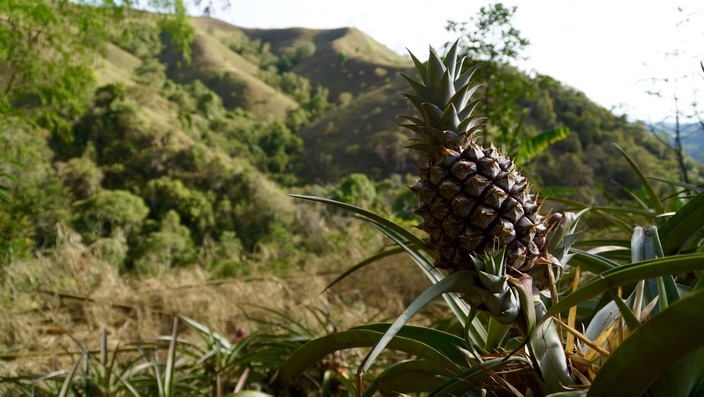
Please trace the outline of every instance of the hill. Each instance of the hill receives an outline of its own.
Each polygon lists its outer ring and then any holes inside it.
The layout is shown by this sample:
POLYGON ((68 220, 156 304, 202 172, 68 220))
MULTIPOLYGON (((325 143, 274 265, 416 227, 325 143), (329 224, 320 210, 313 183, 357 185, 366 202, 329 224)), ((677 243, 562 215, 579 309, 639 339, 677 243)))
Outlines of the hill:
MULTIPOLYGON (((686 154, 700 163, 704 163, 704 125, 697 123, 686 123, 680 126, 680 131, 683 149, 686 154)), ((674 146, 675 133, 677 126, 673 123, 660 122, 662 123, 654 123, 646 126, 649 130, 663 138, 667 142, 674 146)))
MULTIPOLYGON (((353 28, 318 30, 299 28, 266 30, 240 28, 212 18, 192 18, 191 62, 185 62, 155 18, 146 13, 134 14, 129 33, 111 37, 94 69, 97 81, 87 109, 64 120, 71 128, 70 139, 46 129, 39 135, 18 118, 2 127, 3 142, 22 142, 28 149, 6 160, 34 166, 10 171, 28 184, 15 186, 17 200, 0 209, 5 216, 23 220, 0 231, 16 255, 56 241, 56 223, 70 224, 88 244, 107 244, 108 240, 121 235, 115 262, 125 270, 140 269, 145 272, 195 261, 218 271, 229 272, 258 255, 290 264, 302 259, 290 255, 294 246, 304 252, 314 252, 330 242, 331 229, 315 229, 313 220, 324 216, 309 214, 311 221, 301 231, 301 213, 284 193, 294 191, 334 196, 341 179, 358 172, 377 182, 381 194, 372 204, 408 217, 406 203, 397 208, 399 196, 409 193, 405 187, 406 176, 415 174, 415 155, 405 148, 409 134, 398 126, 398 115, 412 112, 402 93, 408 90, 400 73, 411 73, 413 63, 353 28)), ((572 131, 568 137, 523 166, 536 186, 550 192, 559 190, 590 204, 631 197, 625 190, 638 190, 640 183, 614 145, 623 146, 648 175, 676 179, 676 162, 667 148, 641 125, 630 123, 591 102, 584 94, 546 76, 523 76, 534 92, 520 103, 528 112, 522 131, 528 137, 563 125, 572 131)))
MULTIPOLYGON (((282 120, 308 103, 315 92, 325 96, 334 106, 309 118, 308 122, 298 124, 295 133, 303 139, 301 161, 291 167, 305 182, 334 183, 345 175, 357 172, 381 179, 397 174, 413 173, 414 156, 404 148, 408 134, 398 127, 397 116, 411 111, 402 95, 407 86, 399 74, 411 71, 413 63, 353 28, 318 30, 301 28, 279 29, 244 29, 210 18, 194 18, 193 62, 185 67, 179 63, 176 53, 167 48, 158 56, 168 78, 179 83, 201 82, 220 97, 226 109, 244 109, 260 119, 282 120)), ((530 135, 558 126, 568 126, 575 134, 528 166, 530 172, 540 176, 545 186, 562 186, 592 190, 598 185, 616 195, 620 189, 614 187, 614 180, 627 187, 636 187, 637 181, 624 179, 629 172, 625 164, 615 165, 620 159, 613 145, 620 144, 634 148, 647 171, 666 178, 663 167, 648 167, 656 161, 672 161, 659 143, 641 126, 633 125, 592 103, 584 95, 545 76, 525 77, 536 90, 534 97, 522 104, 529 112, 525 134, 530 135), (567 164, 582 171, 577 179, 555 173, 556 164, 567 164), (592 156, 585 155, 585 151, 594 152, 592 156)), ((594 197, 593 193, 605 200, 602 192, 589 191, 581 197, 594 197)), ((127 68, 108 65, 107 70, 123 70, 127 68)))

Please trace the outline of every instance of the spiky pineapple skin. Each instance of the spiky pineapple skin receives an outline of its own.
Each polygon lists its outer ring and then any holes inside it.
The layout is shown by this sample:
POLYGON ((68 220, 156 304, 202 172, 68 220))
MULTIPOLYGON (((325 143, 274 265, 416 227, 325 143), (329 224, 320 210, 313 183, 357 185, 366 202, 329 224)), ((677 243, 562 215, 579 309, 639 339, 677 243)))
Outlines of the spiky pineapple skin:
POLYGON ((435 266, 452 272, 468 268, 471 263, 470 257, 485 254, 492 254, 505 247, 506 264, 519 271, 526 271, 533 267, 542 256, 547 229, 544 217, 538 213, 540 206, 535 197, 529 193, 530 187, 525 177, 521 176, 512 160, 493 147, 483 149, 470 136, 466 145, 461 151, 443 148, 441 156, 426 155, 417 168, 420 179, 411 189, 420 200, 413 212, 424 220, 418 227, 429 235, 428 246, 438 251, 435 266))

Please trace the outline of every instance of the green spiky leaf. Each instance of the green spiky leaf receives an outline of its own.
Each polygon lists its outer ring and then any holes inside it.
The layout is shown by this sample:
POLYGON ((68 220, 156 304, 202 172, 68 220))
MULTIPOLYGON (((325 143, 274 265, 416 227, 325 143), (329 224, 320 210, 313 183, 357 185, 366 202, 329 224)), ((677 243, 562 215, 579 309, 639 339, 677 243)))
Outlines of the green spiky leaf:
POLYGON ((445 67, 436 51, 431 47, 430 50, 430 54, 427 65, 426 74, 424 81, 426 85, 432 89, 437 86, 441 79, 445 71, 445 67))
POLYGON ((457 52, 459 40, 456 40, 450 48, 444 57, 443 62, 449 73, 450 79, 454 79, 456 75, 457 59, 457 52))
POLYGON ((433 98, 435 103, 442 106, 445 106, 455 94, 456 90, 450 76, 449 71, 446 70, 442 76, 437 86, 433 87, 434 92, 434 96, 433 98))
POLYGON ((547 149, 550 145, 566 138, 570 132, 569 128, 561 127, 545 131, 521 143, 521 144, 515 157, 515 161, 521 163, 525 163, 535 158, 539 154, 547 149))

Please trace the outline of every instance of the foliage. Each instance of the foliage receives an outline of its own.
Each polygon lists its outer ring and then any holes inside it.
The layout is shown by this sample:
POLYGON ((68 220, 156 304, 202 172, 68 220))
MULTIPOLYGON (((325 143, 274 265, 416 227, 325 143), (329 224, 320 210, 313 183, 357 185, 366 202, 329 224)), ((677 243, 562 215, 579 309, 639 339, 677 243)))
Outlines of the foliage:
POLYGON ((366 175, 356 173, 343 178, 333 196, 336 200, 352 204, 365 208, 370 208, 375 203, 377 196, 377 192, 374 184, 370 181, 366 175))
MULTIPOLYGON (((675 395, 689 395, 701 392, 703 367, 700 357, 704 340, 689 327, 680 327, 682 334, 669 331, 674 323, 698 323, 702 264, 701 212, 704 207, 704 193, 699 193, 673 214, 665 215, 663 205, 649 181, 628 155, 623 154, 648 193, 644 213, 616 207, 592 210, 610 221, 623 225, 626 234, 635 229, 631 241, 605 240, 579 242, 580 247, 590 247, 588 251, 569 248, 580 236, 572 222, 581 215, 566 215, 550 239, 556 280, 542 288, 547 300, 524 299, 525 279, 511 281, 521 297, 522 313, 518 321, 502 324, 489 308, 471 305, 472 284, 477 282, 474 270, 463 270, 444 277, 434 269, 426 251, 414 235, 392 222, 366 210, 340 202, 312 197, 299 197, 330 204, 353 211, 395 241, 401 249, 392 249, 354 267, 342 277, 387 255, 402 252, 408 253, 434 283, 392 324, 379 325, 380 333, 369 336, 361 331, 374 326, 365 326, 342 332, 338 343, 329 336, 314 340, 298 349, 281 369, 283 380, 297 379, 309 365, 332 352, 354 346, 364 346, 372 348, 357 371, 357 393, 367 395, 386 387, 387 393, 409 393, 432 392, 439 395, 466 393, 562 393, 572 389, 575 395, 608 395, 617 389, 634 396, 649 391, 650 395, 671 395, 674 386, 679 388, 675 395), (464 332, 457 335, 439 333, 431 328, 418 328, 407 324, 413 315, 443 293, 459 323, 465 325, 464 332), (382 371, 368 372, 379 353, 386 347, 403 351, 416 357, 412 362, 389 363, 382 371), (659 225, 646 228, 630 226, 642 222, 642 217, 659 225), (477 316, 477 311, 489 311, 489 317, 477 316), (567 321, 560 320, 559 313, 567 314, 567 321), (574 364, 567 368, 565 355, 574 364), (414 377, 418 382, 399 382, 414 377), (464 300, 450 294, 463 293, 464 300), (654 366, 655 357, 664 358, 654 366)), ((493 273, 492 266, 505 267, 500 258, 475 260, 476 271, 493 273)))
POLYGON ((47 131, 35 129, 23 120, 8 116, 0 128, 0 146, 8 149, 2 155, 6 161, 2 166, 3 173, 8 176, 2 181, 6 184, 5 197, 0 206, 0 264, 7 264, 10 260, 28 255, 35 249, 51 246, 56 238, 56 223, 68 223, 70 215, 70 202, 73 193, 64 186, 50 163, 51 151, 46 143, 47 131))
MULTIPOLYGON (((476 313, 462 298, 478 294, 476 273, 446 277, 431 265, 432 254, 410 228, 413 196, 406 187, 412 183, 397 174, 376 184, 364 174, 346 172, 344 161, 331 148, 337 145, 361 166, 370 146, 397 173, 411 168, 404 163, 403 140, 393 126, 376 129, 376 122, 401 101, 374 102, 359 88, 342 87, 350 96, 348 105, 330 110, 325 87, 303 68, 328 50, 322 44, 272 50, 277 42, 253 41, 232 46, 256 66, 254 74, 301 105, 286 118, 260 119, 245 109, 228 107, 204 72, 191 82, 177 81, 169 46, 162 45, 163 25, 132 12, 124 15, 131 28, 120 31, 65 21, 106 21, 91 14, 95 11, 110 19, 118 9, 94 10, 72 2, 62 2, 55 21, 40 9, 45 2, 35 0, 7 15, 35 27, 45 17, 48 29, 57 29, 57 39, 40 40, 12 62, 28 67, 4 88, 0 146, 9 149, 0 154, 0 265, 45 254, 68 224, 78 229, 86 245, 81 253, 93 252, 125 271, 135 270, 145 277, 175 273, 188 265, 209 270, 208 277, 239 277, 263 270, 267 274, 307 268, 327 249, 329 257, 347 258, 372 251, 368 235, 338 212, 296 204, 284 195, 281 185, 301 193, 336 198, 336 206, 352 210, 395 243, 342 275, 405 251, 434 284, 395 324, 373 323, 338 332, 323 310, 314 309, 323 333, 281 316, 254 334, 233 342, 191 319, 181 318, 202 338, 199 343, 182 338, 183 326, 154 342, 95 352, 79 347, 69 368, 40 377, 25 376, 2 380, 10 395, 33 390, 47 394, 157 394, 256 390, 274 395, 301 392, 329 395, 355 392, 354 367, 365 368, 360 383, 370 393, 437 391, 455 395, 472 388, 513 394, 516 388, 544 394, 573 382, 578 395, 592 382, 593 391, 638 388, 641 374, 666 372, 649 390, 656 397, 674 383, 698 392, 701 336, 684 326, 675 337, 650 339, 676 321, 701 322, 701 196, 699 186, 649 182, 667 180, 677 166, 645 129, 594 105, 581 93, 545 76, 527 77, 505 66, 523 47, 518 31, 505 30, 507 47, 476 47, 483 39, 468 35, 466 51, 488 62, 488 72, 512 75, 503 80, 487 77, 489 95, 496 87, 509 97, 489 96, 492 138, 517 148, 539 185, 568 187, 579 202, 554 199, 550 204, 579 211, 580 225, 589 227, 578 240, 578 229, 561 228, 565 239, 555 238, 555 281, 540 288, 541 302, 533 306, 522 279, 511 279, 512 290, 524 293, 520 320, 507 326, 485 311, 476 313), (93 31, 97 50, 108 36, 139 63, 129 79, 95 89, 80 63, 96 57, 90 48, 77 49, 75 60, 64 60, 62 49, 43 59, 40 48, 60 44, 59 23, 76 27, 79 38, 93 31), (326 186, 300 186, 301 170, 327 158, 329 170, 345 177, 326 186), (430 328, 406 324, 414 311, 441 310, 444 316, 430 328), (68 72, 53 92, 36 70, 68 72), (320 145, 303 140, 301 130, 318 121, 320 145), (460 291, 444 295, 450 313, 429 302, 447 290, 460 291), (350 343, 375 350, 365 361, 359 350, 346 350, 350 343), (373 208, 394 218, 390 221, 358 207, 373 208), (348 145, 339 144, 340 134, 359 140, 348 145), (614 142, 629 150, 624 162, 614 142), (606 222, 613 227, 605 230, 588 226, 606 222), (347 112, 348 124, 333 118, 347 112), (519 142, 507 138, 521 130, 519 142), (566 371, 559 357, 570 358, 566 371), (618 206, 603 205, 610 200, 619 200, 618 206), (296 382, 279 382, 303 374, 296 382), (399 354, 382 349, 386 343, 399 354), (638 361, 625 358, 636 352, 638 361)), ((486 30, 509 26, 512 9, 492 5, 478 25, 486 30)), ((474 264, 481 272, 503 269, 500 257, 474 264)), ((349 51, 334 59, 352 70, 361 62, 349 51)), ((5 36, 17 42, 32 29, 5 36)), ((0 42, 0 68, 6 67, 6 53, 0 42)), ((456 25, 457 32, 470 33, 477 29, 456 25)), ((9 30, 8 19, 1 19, 0 33, 9 30)), ((373 92, 399 91, 389 84, 373 92)), ((379 165, 375 177, 390 175, 379 165)), ((368 84, 364 78, 353 74, 355 83, 368 84)))
POLYGON ((516 69, 511 63, 521 60, 521 53, 529 44, 529 40, 522 36, 520 31, 513 26, 511 21, 516 11, 516 7, 508 7, 498 3, 481 7, 478 16, 470 18, 469 22, 448 21, 447 30, 459 36, 459 54, 466 56, 472 65, 482 63, 475 73, 475 80, 487 84, 482 94, 486 97, 479 106, 479 112, 487 117, 487 141, 493 143, 507 153, 512 154, 517 152, 523 138, 522 126, 527 115, 527 107, 521 104, 530 100, 537 89, 528 77, 516 69))
POLYGON ((129 235, 133 228, 138 230, 149 213, 149 209, 141 198, 122 190, 103 190, 85 200, 77 201, 74 205, 76 209, 76 217, 74 222, 78 230, 91 242, 103 237, 108 237, 120 231, 129 235))
POLYGON ((195 251, 190 230, 181 224, 179 214, 173 209, 164 214, 158 229, 141 238, 133 254, 134 260, 133 268, 143 274, 157 274, 177 266, 193 263, 195 259, 195 251))
MULTIPOLYGON (((0 58, 8 77, 0 82, 0 111, 16 114, 28 114, 33 119, 50 128, 57 128, 65 133, 70 126, 64 117, 73 118, 82 112, 86 107, 87 92, 94 83, 92 69, 96 50, 101 50, 112 31, 123 19, 133 3, 117 4, 111 1, 81 1, 77 2, 61 1, 56 2, 43 0, 20 1, 11 0, 2 3, 0 25, 0 58)), ((172 24, 167 17, 164 25, 187 56, 190 31, 184 21, 185 9, 181 1, 149 1, 146 5, 173 15, 177 22, 172 24)))
POLYGON ((321 309, 308 308, 317 323, 313 324, 290 318, 278 312, 272 312, 278 323, 253 317, 262 326, 250 335, 239 329, 234 340, 230 340, 207 326, 185 316, 175 317, 171 334, 158 337, 152 341, 123 345, 112 344, 104 330, 101 336, 99 350, 93 351, 77 345, 77 352, 72 352, 73 364, 69 369, 55 371, 42 377, 22 376, 0 379, 0 390, 3 394, 66 395, 140 395, 170 396, 186 394, 219 395, 231 390, 237 396, 264 396, 296 394, 304 390, 315 390, 326 395, 351 386, 344 373, 344 363, 331 360, 309 371, 309 377, 298 385, 283 385, 274 381, 272 376, 284 358, 306 341, 329 331, 334 325, 321 309), (191 335, 188 339, 182 336, 185 332, 191 335))
MULTIPOLYGON (((335 351, 362 346, 372 348, 359 365, 355 390, 357 395, 417 393, 436 395, 502 395, 607 395, 617 388, 629 395, 669 395, 677 387, 676 396, 702 393, 704 367, 698 349, 704 349, 704 339, 692 332, 672 333, 673 339, 663 337, 673 322, 700 322, 701 312, 697 310, 702 269, 701 234, 704 192, 690 185, 673 196, 677 198, 689 188, 699 192, 683 206, 674 203, 675 212, 666 212, 663 200, 633 158, 616 145, 641 187, 640 195, 626 189, 638 207, 596 207, 565 201, 570 206, 577 206, 578 211, 551 214, 548 227, 534 251, 541 257, 530 266, 523 266, 523 258, 534 253, 524 246, 517 261, 509 245, 519 239, 519 228, 530 229, 530 240, 539 235, 538 226, 526 219, 510 227, 511 239, 496 238, 493 250, 459 251, 449 239, 463 232, 454 227, 463 221, 479 222, 485 214, 492 214, 486 224, 504 221, 504 206, 500 204, 485 212, 468 212, 459 220, 454 201, 445 203, 445 193, 457 198, 457 191, 444 179, 449 160, 456 178, 455 149, 466 150, 458 140, 475 129, 464 91, 473 69, 457 78, 462 82, 455 82, 456 48, 454 44, 443 60, 432 51, 427 65, 411 56, 423 80, 406 79, 417 95, 406 95, 424 118, 403 116, 419 136, 410 142, 428 157, 419 166, 422 183, 441 185, 440 194, 428 188, 421 199, 438 218, 425 218, 420 228, 431 235, 426 242, 395 222, 360 207, 335 200, 299 195, 295 197, 333 205, 350 211, 386 235, 397 245, 355 265, 331 284, 335 284, 374 261, 399 253, 407 253, 432 283, 392 324, 382 324, 378 335, 370 334, 363 327, 310 341, 295 352, 279 371, 283 381, 290 382, 301 376, 309 366, 335 351), (409 325, 411 318, 442 295, 462 328, 457 334, 439 334, 432 328, 417 329, 409 325), (630 241, 607 239, 581 242, 588 250, 573 249, 581 234, 575 222, 590 210, 620 228, 624 235, 632 234, 630 241), (380 371, 371 371, 384 349, 400 350, 413 357, 410 362, 392 363, 380 371), (438 265, 443 254, 452 256, 452 265, 438 265), (646 361, 660 355, 664 360, 656 366, 646 361), (656 226, 640 227, 642 221, 656 226), (440 267, 447 269, 448 275, 439 272, 440 267), (589 307, 577 307, 591 300, 589 307), (568 315, 564 323, 560 314, 568 315)), ((464 190, 481 189, 467 201, 477 208, 482 204, 486 183, 466 178, 464 190)), ((497 188, 505 196, 514 189, 497 188)), ((526 217, 528 203, 519 212, 526 217)), ((482 153, 482 149, 470 145, 471 150, 482 153)), ((489 162, 499 170, 496 159, 489 162)))

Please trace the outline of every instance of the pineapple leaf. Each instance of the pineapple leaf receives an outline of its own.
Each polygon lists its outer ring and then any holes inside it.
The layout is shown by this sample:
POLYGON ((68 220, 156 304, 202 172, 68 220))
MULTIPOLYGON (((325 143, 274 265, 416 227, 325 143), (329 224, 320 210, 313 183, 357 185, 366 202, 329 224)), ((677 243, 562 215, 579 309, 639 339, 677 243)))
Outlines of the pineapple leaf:
POLYGON ((176 360, 175 356, 178 332, 178 317, 175 317, 173 327, 170 343, 166 359, 166 363, 164 385, 164 395, 168 397, 173 397, 175 394, 175 370, 176 360))
POLYGON ((469 69, 464 73, 457 78, 454 83, 456 88, 459 88, 469 83, 474 73, 478 68, 479 65, 475 65, 469 69))
POLYGON ((443 62, 445 66, 449 73, 450 79, 454 79, 455 78, 457 63, 457 51, 459 40, 456 40, 450 48, 444 57, 443 62))
POLYGON ((701 228, 704 223, 704 193, 700 193, 689 201, 659 228, 659 232, 661 239, 662 247, 665 255, 673 255, 682 250, 685 245, 701 228))
MULTIPOLYGON (((467 104, 463 107, 457 107, 460 109, 459 114, 460 119, 463 121, 466 119, 470 118, 477 106, 481 100, 481 98, 478 98, 467 104)), ((478 87, 478 86, 471 88, 467 94, 471 96, 478 87)))
POLYGON ((378 224, 383 225, 397 235, 402 237, 415 246, 423 246, 425 242, 409 231, 395 223, 379 215, 365 209, 346 203, 324 198, 304 195, 291 194, 288 196, 296 198, 328 204, 353 212, 378 223, 378 224))
POLYGON ((640 321, 633 311, 620 296, 618 296, 617 292, 612 289, 609 289, 609 293, 613 301, 619 309, 621 316, 624 320, 628 329, 632 332, 637 329, 640 325, 640 321))
MULTIPOLYGON (((487 333, 486 329, 477 317, 469 318, 469 310, 466 303, 455 293, 445 293, 443 297, 454 314, 460 325, 465 328, 469 338, 476 344, 482 346, 486 343, 487 333)), ((435 266, 417 250, 411 248, 398 239, 398 235, 391 232, 382 225, 372 221, 372 225, 376 227, 383 232, 397 244, 406 250, 409 255, 427 276, 434 285, 445 278, 435 266)))
POLYGON ((421 61, 409 50, 408 51, 410 56, 416 68, 416 69, 421 77, 425 76, 427 72, 427 68, 425 64, 421 61))
POLYGON ((490 352, 492 352, 501 347, 502 347, 502 343, 511 328, 513 324, 512 323, 506 324, 501 323, 497 321, 494 317, 489 317, 489 321, 488 325, 487 330, 488 337, 484 349, 490 352))
POLYGON ((433 97, 435 104, 441 107, 445 107, 453 96, 455 95, 456 91, 451 79, 450 72, 446 70, 443 74, 437 86, 434 87, 434 97, 433 97))
POLYGON ((427 98, 432 96, 432 91, 427 87, 421 83, 411 78, 404 74, 400 74, 408 83, 414 91, 418 97, 423 98, 427 98))
POLYGON ((648 179, 666 183, 671 185, 678 186, 682 187, 682 188, 690 190, 696 193, 700 193, 704 191, 704 189, 700 186, 695 185, 686 183, 680 181, 663 178, 651 176, 648 179))
POLYGON ((665 213, 665 209, 663 205, 649 180, 644 174, 632 158, 620 147, 617 144, 616 147, 622 154, 638 177, 646 191, 651 201, 651 205, 657 214, 661 214, 665 213))
MULTIPOLYGON (((699 328, 693 325, 704 323, 704 313, 701 309, 704 305, 704 290, 699 290, 673 304, 641 326, 620 344, 604 364, 590 386, 590 396, 611 396, 614 390, 618 390, 620 395, 644 395, 650 383, 645 380, 654 380, 671 365, 696 350, 704 346, 704 338, 699 328), (672 326, 679 323, 684 326, 672 326)), ((687 390, 675 395, 689 395, 697 390, 687 390)), ((697 361, 697 367, 701 373, 701 361, 697 361)), ((696 385, 696 379, 687 379, 696 385)))
POLYGON ((351 274, 365 267, 370 264, 380 260, 387 257, 406 252, 402 247, 397 247, 395 248, 389 249, 381 252, 366 259, 360 262, 351 268, 347 270, 326 286, 323 292, 328 290, 351 274))
POLYGON ((442 128, 442 124, 443 112, 440 108, 433 104, 427 102, 422 104, 422 112, 424 117, 427 121, 428 126, 435 128, 442 128))
POLYGON ((464 114, 464 118, 468 117, 471 113, 471 110, 467 113, 467 108, 469 108, 473 110, 476 105, 477 101, 471 104, 475 106, 468 106, 468 102, 479 87, 478 85, 470 88, 470 84, 465 84, 467 85, 462 86, 449 101, 450 103, 454 104, 455 107, 460 110, 460 113, 464 114))
POLYGON ((443 382, 439 376, 450 377, 454 374, 439 366, 435 363, 425 360, 415 360, 411 361, 404 361, 391 365, 375 378, 361 397, 371 397, 376 396, 379 392, 383 395, 393 395, 399 393, 409 393, 430 392, 441 385, 443 382))
POLYGON ((411 129, 417 128, 421 128, 424 126, 425 122, 422 120, 416 117, 407 115, 401 115, 399 117, 409 121, 414 124, 400 124, 400 126, 411 129))
POLYGON ((500 370, 505 366, 513 362, 519 362, 524 365, 526 364, 530 365, 525 358, 517 356, 510 356, 502 358, 497 358, 477 364, 461 372, 449 379, 441 386, 432 393, 431 396, 449 396, 471 394, 466 392, 470 389, 472 385, 476 385, 480 381, 487 378, 490 374, 500 370))
MULTIPOLYGON (((631 247, 632 253, 631 258, 632 262, 636 262, 651 259, 665 257, 659 238, 657 227, 653 226, 647 228, 635 227, 631 242, 631 247)), ((654 288, 646 288, 645 294, 649 302, 658 298, 658 308, 653 311, 656 313, 660 310, 664 310, 670 303, 680 299, 681 297, 672 275, 667 275, 656 279, 646 280, 648 285, 657 285, 657 292, 654 288)))
POLYGON ((582 267, 586 270, 596 274, 600 274, 609 270, 617 268, 621 265, 601 255, 586 251, 584 251, 573 248, 571 250, 574 254, 574 258, 578 259, 582 267))
POLYGON ((79 357, 74 363, 71 369, 67 374, 65 378, 60 391, 58 395, 60 397, 64 397, 69 395, 73 381, 75 375, 79 365, 84 358, 87 360, 87 352, 83 352, 79 357))
MULTIPOLYGON (((328 355, 338 351, 352 348, 371 347, 378 343, 383 333, 368 329, 352 329, 335 333, 314 339, 306 343, 296 350, 284 364, 280 367, 278 377, 285 382, 298 378, 311 366, 328 355)), ((437 363, 453 372, 460 371, 459 367, 446 356, 439 351, 424 342, 394 335, 390 337, 385 346, 395 350, 399 350, 437 363)))
MULTIPOLYGON (((552 393, 566 391, 567 386, 575 383, 569 371, 562 342, 563 341, 553 317, 544 316, 542 321, 538 323, 533 331, 533 336, 528 339, 529 348, 537 364, 546 387, 552 393)), ((546 311, 542 301, 536 300, 534 309, 537 317, 546 311)))
POLYGON ((478 129, 482 127, 486 118, 473 116, 472 117, 463 119, 458 126, 458 131, 469 133, 474 133, 478 129))
MULTIPOLYGON (((464 63, 465 57, 461 57, 457 62, 454 70, 455 72, 452 79, 457 80, 461 73, 464 63)), ((456 88, 457 87, 460 85, 456 84, 456 88)))
MULTIPOLYGON (((410 94, 404 94, 404 95, 414 106, 418 111, 418 112, 422 114, 423 113, 422 106, 426 101, 422 98, 418 96, 410 94)), ((426 125, 426 121, 421 121, 420 125, 426 125)))
MULTIPOLYGON (((424 342, 434 347, 445 355, 459 366, 466 365, 466 361, 463 355, 459 351, 458 347, 464 347, 464 339, 450 333, 432 328, 418 326, 406 325, 398 331, 398 336, 424 342)), ((391 325, 390 323, 376 323, 372 324, 367 324, 351 328, 351 330, 358 329, 365 329, 383 333, 387 332, 391 325)))
POLYGON ((217 341, 222 347, 228 350, 233 348, 233 347, 229 340, 225 337, 215 332, 211 329, 205 325, 198 322, 190 318, 183 315, 177 315, 190 326, 199 332, 199 335, 207 335, 209 338, 209 340, 204 340, 204 345, 212 345, 217 341))
POLYGON ((389 344, 395 337, 402 327, 406 325, 410 318, 440 295, 449 292, 468 292, 468 290, 473 284, 476 273, 468 270, 461 270, 446 277, 425 290, 394 322, 374 346, 364 359, 358 371, 358 377, 368 371, 379 355, 389 344))
POLYGON ((654 278, 666 275, 685 273, 704 270, 704 253, 696 253, 692 254, 684 254, 672 257, 659 258, 616 267, 603 272, 599 276, 563 298, 548 310, 545 317, 549 317, 560 313, 593 297, 606 292, 611 288, 613 288, 645 279, 654 278))
POLYGON ((426 74, 424 81, 427 87, 434 88, 439 84, 441 78, 445 71, 445 67, 436 51, 430 46, 430 53, 427 65, 426 74))
POLYGON ((455 106, 451 103, 446 109, 442 117, 442 121, 443 129, 455 131, 457 130, 460 123, 460 120, 457 113, 455 106))
POLYGON ((644 209, 649 209, 648 203, 647 205, 645 201, 644 201, 631 189, 630 189, 616 181, 614 181, 614 184, 621 190, 629 196, 633 201, 639 205, 644 209))

